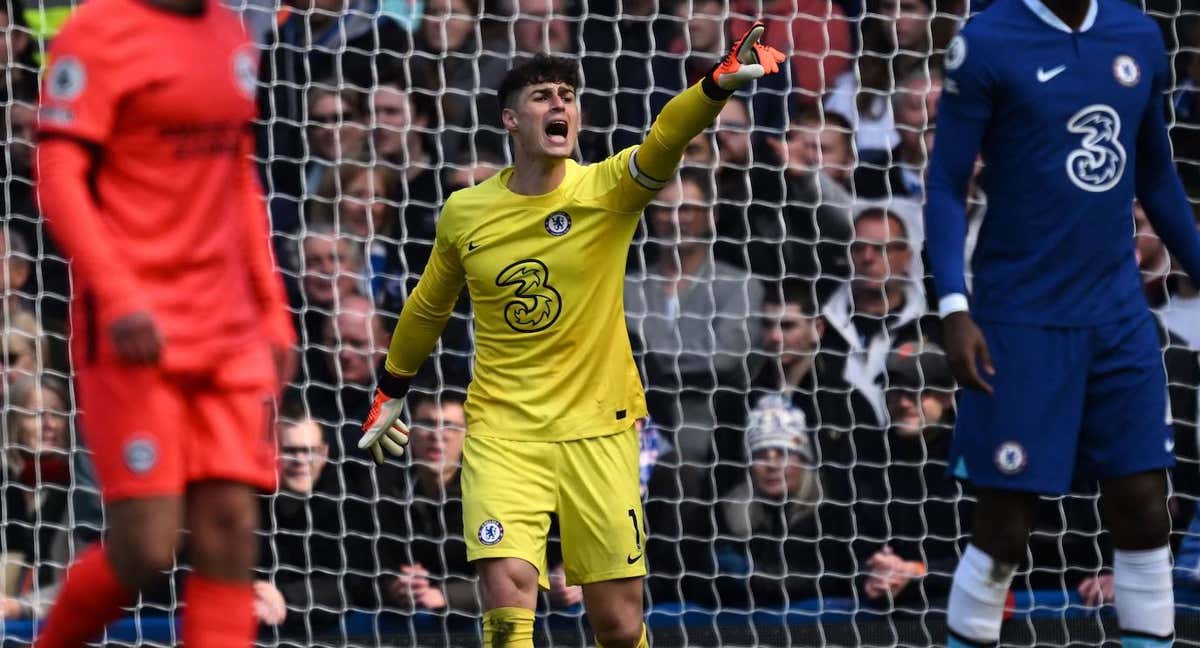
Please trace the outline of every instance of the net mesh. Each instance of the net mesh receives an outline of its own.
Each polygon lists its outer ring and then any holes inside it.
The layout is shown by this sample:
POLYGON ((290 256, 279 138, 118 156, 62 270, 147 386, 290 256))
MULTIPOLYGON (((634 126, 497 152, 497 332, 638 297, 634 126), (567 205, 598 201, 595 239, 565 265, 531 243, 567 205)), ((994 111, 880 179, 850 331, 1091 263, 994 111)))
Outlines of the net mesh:
MULTIPOLYGON (((699 78, 751 19, 765 17, 768 41, 790 56, 782 72, 732 100, 713 127, 689 144, 674 193, 648 208, 628 257, 627 317, 652 416, 641 424, 641 472, 647 519, 647 622, 656 645, 933 645, 942 642, 949 578, 965 543, 973 497, 944 477, 953 388, 937 358, 937 322, 928 305, 920 208, 945 48, 966 14, 982 9, 959 0, 308 0, 235 0, 261 52, 256 154, 301 345, 299 373, 281 403, 281 490, 262 498, 261 608, 279 596, 287 611, 260 628, 262 645, 477 645, 481 603, 462 539, 461 494, 452 469, 461 448, 461 397, 472 368, 471 310, 464 298, 416 384, 409 417, 434 432, 413 447, 416 459, 376 468, 354 448, 373 387, 372 367, 430 254, 438 211, 450 192, 480 182, 510 162, 494 88, 513 61, 543 50, 576 57, 582 70, 580 159, 594 162, 638 142, 665 101, 699 78), (851 219, 870 210, 900 223, 904 235, 880 251, 907 307, 898 321, 877 316, 846 287, 858 268, 851 219), (753 461, 752 449, 791 448, 791 462, 753 461), (658 300, 679 272, 687 276, 676 300, 658 300), (883 594, 887 564, 905 584, 883 594)), ((43 227, 31 190, 32 131, 43 52, 75 0, 5 1, 4 93, 3 439, 0 564, 4 641, 18 644, 34 634, 72 557, 101 537, 105 519, 77 412, 67 351, 68 266, 43 227)), ((1103 589, 1112 555, 1094 486, 1082 483, 1073 495, 1042 500, 1027 560, 1016 577, 1005 643, 1031 646, 1116 645, 1113 609, 1087 595, 1103 589)), ((1170 258, 1141 217, 1136 240, 1148 298, 1160 316, 1179 466, 1172 473, 1179 644, 1200 644, 1200 530, 1190 531, 1200 482, 1196 459, 1200 332, 1196 287, 1171 269, 1170 258)), ((1190 196, 1200 190, 1200 7, 1154 0, 1143 7, 1162 27, 1173 62, 1171 137, 1190 196)), ((184 561, 107 632, 111 645, 174 645, 177 641, 184 561)), ((564 586, 556 530, 548 548, 553 588, 539 599, 538 645, 586 645, 592 640, 577 588, 564 586)), ((971 202, 972 233, 987 209, 978 191, 971 202)))

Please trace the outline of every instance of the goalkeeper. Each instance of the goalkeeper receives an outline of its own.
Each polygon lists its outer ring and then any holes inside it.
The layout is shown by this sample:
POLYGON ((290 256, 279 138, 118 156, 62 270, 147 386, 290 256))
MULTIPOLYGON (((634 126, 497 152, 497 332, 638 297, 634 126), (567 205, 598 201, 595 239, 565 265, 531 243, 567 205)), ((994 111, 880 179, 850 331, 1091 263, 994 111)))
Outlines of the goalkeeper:
POLYGON ((712 122, 734 90, 766 74, 777 72, 785 56, 759 41, 765 28, 756 22, 704 79, 666 104, 643 142, 595 165, 581 166, 572 160, 580 125, 577 63, 542 55, 509 71, 498 89, 502 124, 511 136, 515 164, 482 184, 450 195, 439 219, 433 252, 421 279, 400 315, 360 444, 382 462, 384 451, 402 455, 408 431, 398 419, 409 381, 434 346, 465 282, 474 308, 476 333, 475 375, 468 392, 462 480, 464 528, 469 555, 480 576, 484 606, 483 645, 532 647, 537 588, 548 589, 546 547, 551 513, 559 515, 567 584, 580 584, 597 644, 605 648, 647 646, 642 609, 645 529, 639 490, 638 436, 633 425, 647 410, 624 322, 623 285, 626 254, 642 210, 673 175, 688 142, 712 122))

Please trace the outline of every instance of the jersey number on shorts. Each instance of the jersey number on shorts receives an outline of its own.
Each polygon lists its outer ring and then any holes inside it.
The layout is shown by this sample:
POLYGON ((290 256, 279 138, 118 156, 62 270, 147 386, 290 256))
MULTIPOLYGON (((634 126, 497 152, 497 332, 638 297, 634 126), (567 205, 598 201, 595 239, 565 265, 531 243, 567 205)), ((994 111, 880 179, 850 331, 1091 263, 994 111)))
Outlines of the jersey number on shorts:
POLYGON ((637 562, 642 556, 642 551, 641 536, 643 531, 638 522, 637 512, 635 508, 630 508, 627 512, 631 520, 635 534, 635 547, 636 555, 632 553, 627 555, 627 564, 631 565, 637 562))
POLYGON ((503 269, 495 279, 498 287, 512 287, 514 299, 506 303, 504 309, 505 322, 515 331, 522 333, 532 333, 544 330, 551 326, 559 317, 562 307, 561 297, 557 290, 549 284, 549 270, 544 263, 536 259, 525 259, 514 263, 503 269))
POLYGON ((1068 131, 1082 136, 1080 147, 1072 151, 1066 158, 1066 171, 1071 181, 1079 188, 1089 192, 1102 192, 1111 189, 1121 180, 1126 161, 1126 152, 1118 138, 1121 128, 1119 115, 1112 107, 1102 104, 1092 104, 1077 111, 1067 123, 1068 131))

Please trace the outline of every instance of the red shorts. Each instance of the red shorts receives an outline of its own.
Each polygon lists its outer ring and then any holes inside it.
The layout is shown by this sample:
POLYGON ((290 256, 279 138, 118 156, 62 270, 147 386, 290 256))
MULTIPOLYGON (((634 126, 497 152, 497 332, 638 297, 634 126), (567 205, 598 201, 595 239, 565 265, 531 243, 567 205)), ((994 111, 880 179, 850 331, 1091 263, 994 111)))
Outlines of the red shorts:
POLYGON ((123 499, 183 495, 189 483, 208 480, 234 481, 272 492, 276 486, 274 419, 274 368, 269 351, 265 347, 225 360, 213 373, 182 376, 163 373, 160 369, 114 364, 89 365, 80 369, 76 378, 86 445, 92 452, 105 502, 123 499))

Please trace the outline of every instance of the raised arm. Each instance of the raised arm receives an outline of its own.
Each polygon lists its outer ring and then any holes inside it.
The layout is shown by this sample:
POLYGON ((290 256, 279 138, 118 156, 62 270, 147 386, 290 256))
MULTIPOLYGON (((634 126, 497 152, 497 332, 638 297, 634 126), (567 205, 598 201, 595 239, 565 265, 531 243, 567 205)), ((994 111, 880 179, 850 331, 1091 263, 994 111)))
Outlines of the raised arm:
POLYGON ((787 60, 778 50, 759 42, 765 30, 763 23, 757 21, 732 47, 729 53, 710 70, 701 81, 685 90, 667 103, 656 118, 644 140, 631 155, 629 165, 630 175, 643 191, 622 193, 622 207, 632 211, 641 209, 649 198, 645 191, 653 193, 661 189, 674 173, 689 142, 712 122, 735 91, 751 81, 779 71, 779 64, 787 60))

